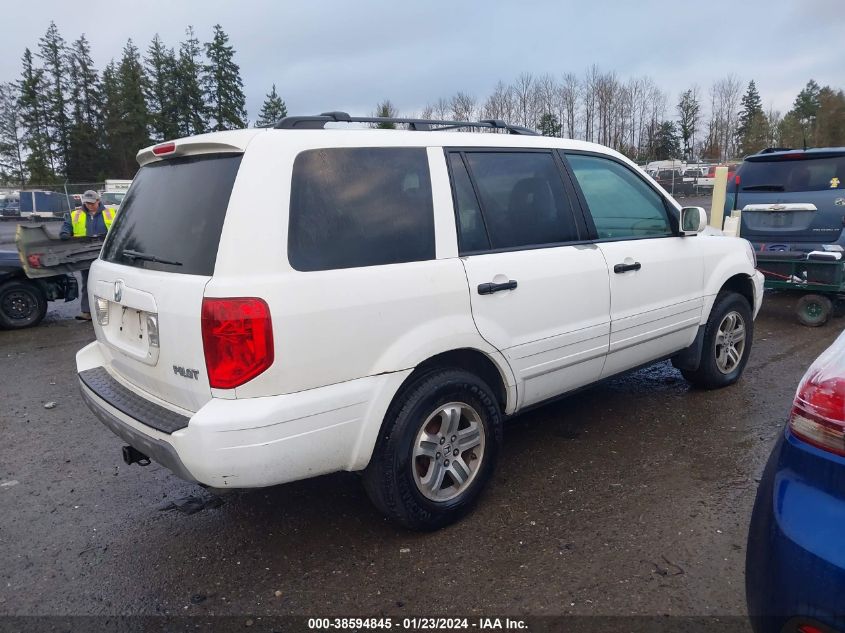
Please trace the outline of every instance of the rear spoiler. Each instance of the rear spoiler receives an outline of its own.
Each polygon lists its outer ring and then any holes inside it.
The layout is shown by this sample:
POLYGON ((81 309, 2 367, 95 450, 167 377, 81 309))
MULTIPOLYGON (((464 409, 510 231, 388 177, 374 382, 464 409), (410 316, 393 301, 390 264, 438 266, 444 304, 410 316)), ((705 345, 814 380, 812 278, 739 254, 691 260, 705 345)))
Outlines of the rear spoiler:
POLYGON ((140 166, 162 160, 178 157, 209 154, 224 154, 243 153, 251 140, 258 134, 265 130, 248 129, 207 134, 179 139, 147 147, 137 153, 136 158, 140 166), (165 153, 160 153, 163 148, 165 153))

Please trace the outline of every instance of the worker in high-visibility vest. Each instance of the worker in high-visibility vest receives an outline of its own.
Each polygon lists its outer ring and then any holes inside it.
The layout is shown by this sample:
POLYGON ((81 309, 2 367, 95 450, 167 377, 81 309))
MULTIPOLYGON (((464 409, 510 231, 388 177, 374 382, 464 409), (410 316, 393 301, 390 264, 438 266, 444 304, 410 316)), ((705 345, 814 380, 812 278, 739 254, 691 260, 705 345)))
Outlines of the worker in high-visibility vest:
MULTIPOLYGON (((66 219, 60 231, 60 239, 66 239, 84 237, 95 237, 104 236, 110 228, 115 216, 115 210, 102 205, 99 194, 95 191, 89 190, 82 194, 82 209, 73 210, 66 219)), ((81 313, 76 318, 82 320, 91 321, 89 300, 87 291, 88 269, 80 271, 82 278, 81 313)))

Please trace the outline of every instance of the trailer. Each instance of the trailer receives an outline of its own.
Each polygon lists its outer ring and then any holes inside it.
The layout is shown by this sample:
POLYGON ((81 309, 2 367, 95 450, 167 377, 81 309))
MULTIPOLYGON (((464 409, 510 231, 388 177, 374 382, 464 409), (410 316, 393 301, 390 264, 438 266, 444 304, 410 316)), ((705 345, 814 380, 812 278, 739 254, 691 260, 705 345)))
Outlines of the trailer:
POLYGON ((817 251, 809 253, 790 251, 782 252, 757 253, 757 269, 765 275, 764 288, 801 294, 795 309, 796 317, 801 324, 811 327, 821 326, 828 321, 838 301, 845 298, 845 255, 841 252, 817 251))

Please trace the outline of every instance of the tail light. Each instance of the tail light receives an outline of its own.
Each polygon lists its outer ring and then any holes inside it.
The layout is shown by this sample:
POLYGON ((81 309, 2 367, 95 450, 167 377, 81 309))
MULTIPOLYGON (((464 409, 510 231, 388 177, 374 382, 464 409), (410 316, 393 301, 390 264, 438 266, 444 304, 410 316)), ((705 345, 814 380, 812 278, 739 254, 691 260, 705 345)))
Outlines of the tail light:
POLYGON ((799 439, 819 448, 845 457, 845 375, 832 375, 823 367, 819 369, 814 366, 802 380, 794 401, 789 424, 790 431, 799 439))
POLYGON ((174 142, 166 142, 154 146, 152 151, 155 156, 161 156, 170 154, 175 152, 176 147, 174 142))
POLYGON ((202 336, 207 370, 211 388, 230 389, 242 385, 260 374, 272 365, 274 358, 274 349, 271 318, 269 308, 263 300, 258 298, 204 298, 202 305, 202 336))

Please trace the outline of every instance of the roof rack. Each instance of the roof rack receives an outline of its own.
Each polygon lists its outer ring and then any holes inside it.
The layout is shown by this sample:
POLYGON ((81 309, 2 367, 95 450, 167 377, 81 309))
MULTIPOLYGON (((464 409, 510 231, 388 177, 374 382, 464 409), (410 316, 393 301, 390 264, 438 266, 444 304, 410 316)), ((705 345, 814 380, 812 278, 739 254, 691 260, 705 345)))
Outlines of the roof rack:
POLYGON ((440 131, 464 128, 484 128, 498 130, 506 130, 509 134, 528 135, 539 135, 536 131, 520 126, 511 125, 496 119, 487 119, 474 122, 392 117, 354 117, 344 112, 333 111, 311 116, 291 116, 283 118, 274 125, 274 129, 323 129, 326 123, 342 122, 349 123, 396 123, 407 124, 409 130, 420 131, 440 131))

